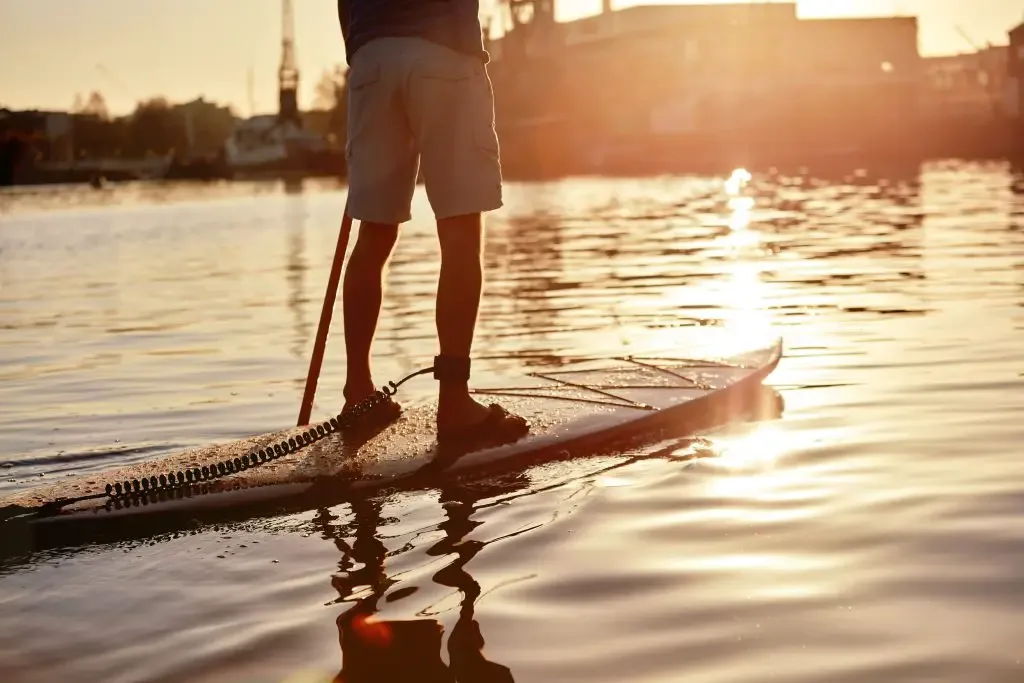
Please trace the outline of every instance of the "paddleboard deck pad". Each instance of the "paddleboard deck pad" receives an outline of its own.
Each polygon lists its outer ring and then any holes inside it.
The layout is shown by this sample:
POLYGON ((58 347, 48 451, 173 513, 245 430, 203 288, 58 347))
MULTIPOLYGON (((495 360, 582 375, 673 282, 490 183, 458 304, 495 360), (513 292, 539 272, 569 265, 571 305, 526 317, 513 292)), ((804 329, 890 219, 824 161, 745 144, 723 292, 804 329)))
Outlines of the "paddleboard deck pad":
POLYGON ((283 457, 261 461, 208 481, 196 481, 174 488, 81 498, 103 492, 106 483, 149 480, 162 474, 197 471, 205 465, 237 459, 309 431, 297 428, 182 452, 157 460, 81 477, 9 496, 0 502, 5 527, 14 520, 36 527, 94 527, 99 524, 145 523, 157 517, 213 521, 336 505, 350 495, 365 495, 389 489, 411 489, 435 486, 445 480, 488 475, 551 459, 608 451, 666 429, 681 435, 740 418, 745 404, 782 358, 782 340, 775 340, 720 356, 709 350, 690 359, 659 355, 578 362, 553 372, 533 373, 517 379, 473 388, 480 402, 496 402, 529 419, 531 433, 515 442, 472 449, 439 446, 435 438, 436 405, 432 401, 404 405, 401 417, 375 434, 329 434, 283 457))

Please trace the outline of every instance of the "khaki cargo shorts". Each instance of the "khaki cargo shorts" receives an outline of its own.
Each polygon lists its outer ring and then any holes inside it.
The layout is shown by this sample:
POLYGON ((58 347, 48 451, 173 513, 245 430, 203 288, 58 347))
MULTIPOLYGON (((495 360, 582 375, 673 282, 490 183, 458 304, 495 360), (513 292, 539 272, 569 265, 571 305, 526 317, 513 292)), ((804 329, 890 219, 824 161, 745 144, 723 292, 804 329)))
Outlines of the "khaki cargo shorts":
POLYGON ((348 212, 355 220, 391 224, 411 220, 411 203, 421 165, 428 200, 437 219, 494 210, 502 206, 502 182, 498 139, 495 131, 493 93, 485 65, 481 60, 419 38, 379 38, 361 47, 353 58, 348 78, 348 137, 346 150, 349 178, 348 212))

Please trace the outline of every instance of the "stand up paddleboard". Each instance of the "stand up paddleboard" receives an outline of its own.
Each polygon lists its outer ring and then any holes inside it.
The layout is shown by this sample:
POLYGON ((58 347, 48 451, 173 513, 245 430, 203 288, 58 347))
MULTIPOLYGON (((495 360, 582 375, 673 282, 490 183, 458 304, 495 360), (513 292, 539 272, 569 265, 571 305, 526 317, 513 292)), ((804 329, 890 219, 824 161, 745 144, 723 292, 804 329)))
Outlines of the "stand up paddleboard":
POLYGON ((652 355, 581 362, 555 372, 529 374, 515 382, 477 387, 474 392, 482 402, 496 401, 530 420, 531 433, 515 442, 469 450, 439 448, 435 439, 433 402, 404 406, 402 417, 377 433, 353 438, 329 432, 303 447, 302 438, 309 428, 288 430, 175 454, 161 460, 95 474, 12 496, 0 503, 0 534, 8 524, 29 525, 33 536, 55 532, 70 542, 81 542, 102 531, 139 533, 151 529, 248 518, 334 505, 353 495, 366 495, 386 489, 412 489, 436 486, 447 480, 505 472, 537 462, 616 449, 666 430, 680 436, 742 418, 752 399, 761 393, 761 382, 775 369, 782 355, 782 340, 771 340, 720 356, 710 349, 687 359, 652 355), (157 482, 163 473, 188 473, 188 480, 175 487, 100 495, 106 482, 157 482), (299 440, 296 451, 264 460, 252 454, 272 451, 274 445, 291 440, 299 440), (205 465, 246 462, 207 481, 200 472, 205 465))

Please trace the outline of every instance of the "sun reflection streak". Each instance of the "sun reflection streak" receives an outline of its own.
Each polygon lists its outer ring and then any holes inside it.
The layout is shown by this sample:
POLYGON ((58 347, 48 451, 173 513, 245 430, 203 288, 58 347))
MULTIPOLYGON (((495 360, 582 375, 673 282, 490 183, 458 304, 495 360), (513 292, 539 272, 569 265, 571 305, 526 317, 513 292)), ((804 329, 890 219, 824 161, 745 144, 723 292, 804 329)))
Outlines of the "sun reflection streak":
POLYGON ((724 183, 725 191, 728 197, 727 205, 730 211, 729 222, 730 233, 728 237, 728 246, 732 248, 739 248, 756 245, 760 241, 756 232, 750 229, 752 218, 752 211, 755 205, 754 198, 742 195, 743 190, 752 177, 745 169, 736 169, 724 183))
POLYGON ((751 217, 751 213, 755 203, 753 198, 747 197, 733 197, 728 202, 728 206, 731 212, 729 223, 730 229, 735 233, 748 231, 750 227, 751 217))
POLYGON ((708 436, 718 457, 704 461, 705 465, 715 469, 716 473, 709 481, 709 495, 735 503, 730 507, 735 514, 753 519, 778 518, 780 514, 787 517, 819 514, 820 510, 812 501, 825 501, 835 494, 838 483, 835 470, 827 465, 807 463, 804 455, 821 443, 840 443, 850 439, 850 429, 806 430, 791 430, 782 422, 764 422, 745 426, 742 431, 708 436), (795 501, 803 501, 799 509, 789 506, 795 501))
POLYGON ((734 170, 730 176, 725 182, 725 186, 726 192, 732 196, 738 196, 747 183, 752 179, 752 175, 744 168, 739 168, 734 170))
POLYGON ((715 439, 715 447, 719 455, 716 462, 728 470, 759 470, 774 466, 791 445, 792 437, 776 424, 760 424, 743 434, 725 436, 715 439))
POLYGON ((725 189, 728 199, 730 232, 722 239, 732 261, 727 267, 730 275, 726 289, 726 304, 729 314, 726 327, 741 339, 772 337, 771 316, 766 309, 763 299, 763 284, 760 277, 761 266, 751 250, 762 242, 760 233, 752 227, 754 199, 740 194, 753 176, 744 169, 736 169, 725 182, 725 189))
MULTIPOLYGON (((713 355, 722 356, 749 349, 752 340, 762 340, 767 343, 779 336, 772 328, 773 317, 764 300, 765 285, 760 277, 763 267, 762 233, 755 228, 755 198, 742 194, 753 175, 744 169, 736 169, 722 182, 728 214, 724 217, 729 229, 713 237, 706 250, 696 258, 706 261, 713 268, 712 277, 696 282, 691 280, 682 285, 668 289, 663 295, 674 303, 691 309, 698 305, 715 311, 716 322, 723 335, 713 355)), ((645 340, 661 349, 674 349, 689 342, 686 333, 675 329, 645 331, 645 340)), ((709 216, 713 225, 721 225, 723 215, 709 216)))
POLYGON ((796 446, 791 434, 773 424, 760 424, 743 434, 725 436, 712 439, 720 456, 714 460, 714 465, 722 470, 724 476, 715 477, 711 486, 714 495, 723 497, 750 501, 783 497, 785 491, 799 486, 804 475, 794 469, 777 467, 785 455, 796 446))
POLYGON ((749 343, 752 339, 767 339, 774 336, 770 312, 766 310, 763 298, 763 284, 760 278, 760 266, 756 263, 736 261, 729 268, 729 277, 724 286, 726 318, 725 326, 729 333, 749 343))

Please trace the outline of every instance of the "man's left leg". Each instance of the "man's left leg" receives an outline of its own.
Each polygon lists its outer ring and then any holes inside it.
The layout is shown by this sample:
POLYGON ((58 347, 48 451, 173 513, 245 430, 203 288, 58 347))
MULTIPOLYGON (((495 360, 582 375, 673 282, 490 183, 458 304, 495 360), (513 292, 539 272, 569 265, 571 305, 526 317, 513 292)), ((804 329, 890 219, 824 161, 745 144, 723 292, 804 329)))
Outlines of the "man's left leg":
POLYGON ((375 392, 370 366, 370 352, 382 304, 384 270, 398 237, 398 226, 394 224, 380 224, 361 222, 358 237, 345 272, 343 287, 344 326, 347 362, 347 376, 344 391, 346 409, 375 392))
MULTIPOLYGON (((348 79, 349 98, 347 155, 349 174, 348 210, 352 219, 360 221, 359 234, 346 268, 343 290, 344 323, 347 359, 347 374, 344 392, 346 409, 375 392, 370 368, 370 351, 381 308, 383 289, 383 272, 398 237, 398 225, 409 220, 419 161, 400 96, 406 80, 406 70, 402 40, 383 38, 367 43, 355 55, 348 79)), ((391 402, 384 416, 397 414, 397 404, 391 402)))
POLYGON ((409 107, 411 128, 419 146, 427 197, 435 214, 442 257, 438 287, 436 318, 440 353, 435 359, 435 377, 439 382, 437 425, 439 441, 513 440, 528 433, 528 422, 497 404, 483 405, 472 398, 468 387, 471 365, 471 352, 482 290, 482 257, 483 233, 482 214, 502 207, 502 183, 499 145, 494 126, 494 102, 487 70, 481 59, 423 41, 410 82, 409 107))

